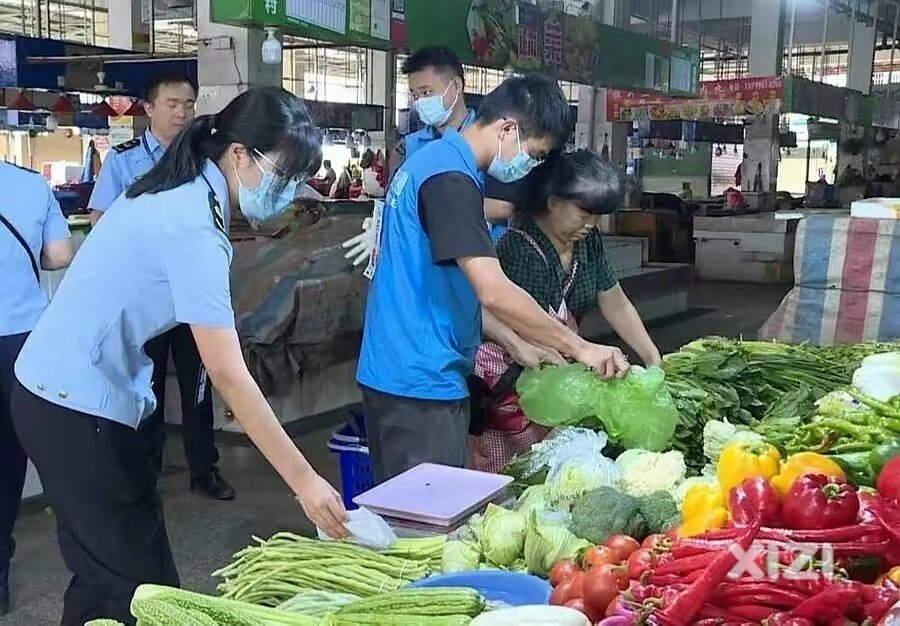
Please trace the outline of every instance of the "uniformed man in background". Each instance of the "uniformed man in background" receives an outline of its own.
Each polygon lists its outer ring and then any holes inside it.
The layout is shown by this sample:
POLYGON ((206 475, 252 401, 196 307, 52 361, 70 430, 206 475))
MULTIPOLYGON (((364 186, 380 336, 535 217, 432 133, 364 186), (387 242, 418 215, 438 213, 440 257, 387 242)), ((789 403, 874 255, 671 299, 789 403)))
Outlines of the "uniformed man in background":
MULTIPOLYGON (((215 446, 211 389, 194 340, 187 325, 179 325, 164 335, 156 338, 145 346, 146 353, 154 362, 153 387, 157 402, 155 413, 141 426, 154 446, 157 464, 161 469, 165 439, 165 397, 169 355, 171 350, 180 389, 184 448, 190 471, 190 488, 215 499, 226 500, 235 498, 235 490, 221 475, 217 467, 218 452, 215 446)), ((106 157, 89 203, 92 222, 96 223, 108 207, 138 178, 150 170, 160 159, 171 142, 193 120, 196 90, 189 78, 178 75, 158 75, 148 85, 145 100, 151 127, 140 137, 114 147, 106 157)), ((146 219, 153 219, 153 214, 147 214, 146 219)))
POLYGON ((10 405, 10 395, 14 380, 14 363, 25 341, 47 304, 48 299, 40 284, 40 269, 54 270, 66 267, 72 259, 73 250, 66 221, 58 203, 46 182, 38 173, 0 161, 0 187, 9 191, 11 198, 0 211, 0 617, 9 611, 9 570, 15 544, 12 535, 26 474, 26 457, 13 428, 10 405))

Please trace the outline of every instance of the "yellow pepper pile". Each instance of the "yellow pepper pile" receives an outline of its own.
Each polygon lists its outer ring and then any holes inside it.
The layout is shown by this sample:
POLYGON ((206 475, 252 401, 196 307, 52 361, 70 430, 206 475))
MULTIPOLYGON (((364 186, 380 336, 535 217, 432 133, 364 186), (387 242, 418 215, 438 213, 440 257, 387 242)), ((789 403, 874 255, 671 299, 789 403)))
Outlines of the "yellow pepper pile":
POLYGON ((679 531, 679 536, 686 537, 698 535, 707 531, 721 528, 727 523, 729 516, 725 501, 724 493, 719 485, 707 484, 700 484, 692 487, 688 490, 682 505, 682 512, 683 522, 679 531))
POLYGON ((845 474, 836 463, 823 455, 807 452, 792 455, 782 462, 778 450, 769 444, 754 442, 740 442, 725 447, 717 466, 718 485, 696 485, 688 491, 682 506, 683 523, 679 532, 680 536, 688 537, 724 527, 729 519, 727 500, 731 490, 749 478, 762 477, 768 481, 781 499, 786 495, 798 477, 808 474, 820 474, 844 480, 845 474))
POLYGON ((819 474, 843 480, 847 479, 844 472, 834 461, 820 454, 809 452, 801 452, 791 456, 782 464, 780 472, 770 480, 770 484, 781 498, 785 497, 793 484, 800 476, 810 474, 819 474))

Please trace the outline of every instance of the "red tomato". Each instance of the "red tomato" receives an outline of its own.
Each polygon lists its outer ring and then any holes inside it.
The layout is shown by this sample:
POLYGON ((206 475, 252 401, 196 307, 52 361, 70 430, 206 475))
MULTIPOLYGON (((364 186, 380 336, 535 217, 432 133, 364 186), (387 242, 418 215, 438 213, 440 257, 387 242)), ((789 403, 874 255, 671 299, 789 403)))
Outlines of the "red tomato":
POLYGON ((569 579, 577 573, 581 571, 581 568, 572 560, 568 559, 557 562, 551 569, 549 575, 549 581, 554 587, 569 579))
POLYGON ((658 533, 656 534, 652 534, 645 538, 640 547, 642 548, 657 549, 667 544, 669 540, 666 534, 658 533))
POLYGON ((632 537, 625 535, 612 535, 603 542, 603 545, 612 549, 618 554, 620 561, 624 561, 635 551, 641 547, 640 543, 632 537))
POLYGON ((623 591, 628 589, 630 582, 629 577, 629 573, 627 565, 602 564, 590 570, 591 572, 595 571, 611 576, 616 580, 618 588, 623 591))
POLYGON ((647 570, 656 564, 657 557, 651 549, 647 548, 641 548, 630 556, 627 563, 630 578, 637 581, 647 570))
POLYGON ((584 597, 584 592, 585 572, 576 572, 568 581, 570 585, 569 599, 580 598, 584 597))
POLYGON ((604 546, 595 546, 587 550, 583 558, 584 569, 588 569, 603 564, 617 564, 622 560, 618 553, 612 548, 604 546))
POLYGON ((615 576, 608 573, 604 573, 597 569, 593 569, 585 573, 583 587, 585 604, 589 612, 598 615, 602 615, 612 600, 618 596, 619 592, 618 582, 615 576))
POLYGON ((565 581, 555 587, 550 597, 550 604, 556 606, 563 606, 566 602, 572 598, 571 591, 571 581, 565 581))

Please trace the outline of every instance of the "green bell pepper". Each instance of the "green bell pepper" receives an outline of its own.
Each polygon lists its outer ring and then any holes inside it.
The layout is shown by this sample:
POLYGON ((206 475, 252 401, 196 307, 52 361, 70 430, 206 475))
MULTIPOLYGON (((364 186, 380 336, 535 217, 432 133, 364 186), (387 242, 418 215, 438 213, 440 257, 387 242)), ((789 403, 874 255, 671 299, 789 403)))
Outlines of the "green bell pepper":
POLYGON ((871 450, 868 461, 874 475, 878 476, 888 461, 897 456, 900 456, 900 439, 889 443, 880 445, 871 450))

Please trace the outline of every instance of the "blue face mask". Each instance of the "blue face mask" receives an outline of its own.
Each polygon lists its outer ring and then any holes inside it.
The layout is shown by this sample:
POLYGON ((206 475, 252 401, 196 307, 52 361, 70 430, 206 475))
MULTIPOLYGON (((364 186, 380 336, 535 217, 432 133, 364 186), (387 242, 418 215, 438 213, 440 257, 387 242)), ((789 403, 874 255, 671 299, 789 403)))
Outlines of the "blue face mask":
POLYGON ((489 167, 488 174, 502 183, 511 183, 520 180, 529 174, 541 161, 533 158, 522 149, 518 127, 516 127, 516 132, 518 149, 518 153, 511 159, 507 161, 502 158, 502 139, 498 140, 498 154, 494 158, 489 167))
POLYGON ((419 98, 415 103, 417 114, 420 120, 427 125, 437 127, 444 125, 452 115, 452 111, 459 97, 458 93, 452 105, 448 108, 444 107, 443 99, 451 85, 448 85, 443 94, 419 98))
MULTIPOLYGON (((239 200, 241 212, 253 223, 259 223, 278 216, 288 210, 294 201, 299 183, 298 179, 292 179, 280 189, 277 194, 273 191, 281 184, 274 171, 263 169, 258 160, 253 159, 257 166, 262 171, 263 175, 259 185, 252 189, 245 187, 242 183, 235 167, 235 173, 238 178, 239 186, 239 200)), ((275 167, 275 163, 258 151, 254 150, 255 154, 275 167)))

